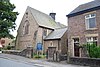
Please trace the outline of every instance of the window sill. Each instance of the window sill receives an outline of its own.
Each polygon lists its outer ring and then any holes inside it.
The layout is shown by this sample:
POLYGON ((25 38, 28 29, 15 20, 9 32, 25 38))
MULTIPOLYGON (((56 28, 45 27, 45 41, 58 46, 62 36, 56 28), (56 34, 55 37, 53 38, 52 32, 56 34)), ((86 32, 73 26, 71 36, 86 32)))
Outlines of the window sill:
POLYGON ((90 29, 85 29, 88 30, 97 30, 97 28, 88 28, 90 29))

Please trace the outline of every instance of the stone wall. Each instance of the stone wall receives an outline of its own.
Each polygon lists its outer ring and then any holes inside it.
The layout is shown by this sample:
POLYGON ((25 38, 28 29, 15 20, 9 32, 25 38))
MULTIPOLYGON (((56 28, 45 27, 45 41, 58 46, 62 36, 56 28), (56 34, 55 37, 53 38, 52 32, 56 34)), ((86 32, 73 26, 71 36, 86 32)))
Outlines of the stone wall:
POLYGON ((62 37, 60 43, 61 41, 61 54, 64 54, 62 55, 67 54, 68 48, 68 40, 67 42, 68 38, 67 34, 68 36, 67 32, 67 30, 62 37))
POLYGON ((100 58, 96 59, 98 58, 81 58, 75 57, 71 57, 69 63, 74 64, 87 66, 96 67, 100 67, 100 58))
POLYGON ((65 61, 66 60, 67 62, 67 55, 63 55, 57 51, 53 53, 53 55, 52 59, 48 59, 48 61, 52 61, 56 62, 65 61))
POLYGON ((29 9, 27 9, 22 19, 19 27, 17 33, 16 45, 16 49, 23 50, 27 48, 29 46, 33 46, 34 47, 35 46, 34 35, 35 31, 37 31, 39 26, 38 25, 32 15, 29 9), (29 30, 28 34, 24 34, 25 32, 25 24, 27 20, 29 23, 29 30), (27 13, 29 14, 26 14, 27 13))
POLYGON ((56 47, 56 51, 58 51, 58 40, 52 40, 48 41, 44 41, 44 52, 45 54, 49 46, 50 47, 56 47))
POLYGON ((30 58, 34 57, 33 56, 33 52, 34 52, 32 47, 26 47, 28 48, 21 51, 17 50, 3 50, 3 53, 12 54, 22 56, 30 58))
POLYGON ((63 54, 67 54, 68 47, 67 36, 67 30, 62 37, 61 38, 61 39, 48 40, 45 40, 44 43, 44 53, 46 53, 46 51, 48 48, 49 47, 56 47, 56 51, 58 51, 62 54, 65 55, 63 54))

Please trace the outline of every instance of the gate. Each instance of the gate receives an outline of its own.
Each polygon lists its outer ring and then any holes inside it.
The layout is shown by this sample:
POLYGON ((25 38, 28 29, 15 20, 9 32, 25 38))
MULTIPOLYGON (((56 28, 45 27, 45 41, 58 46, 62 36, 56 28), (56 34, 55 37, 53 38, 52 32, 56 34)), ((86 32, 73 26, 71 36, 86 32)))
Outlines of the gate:
POLYGON ((48 60, 53 60, 53 56, 56 51, 56 47, 48 47, 48 60))

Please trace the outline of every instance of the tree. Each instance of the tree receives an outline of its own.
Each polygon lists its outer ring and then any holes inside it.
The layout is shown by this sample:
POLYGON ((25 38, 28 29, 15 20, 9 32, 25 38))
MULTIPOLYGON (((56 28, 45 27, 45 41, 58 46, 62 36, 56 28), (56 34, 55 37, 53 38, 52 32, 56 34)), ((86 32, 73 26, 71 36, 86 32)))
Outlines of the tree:
POLYGON ((10 38, 14 38, 14 37, 10 32, 15 30, 16 25, 15 21, 17 17, 18 13, 19 12, 14 12, 15 7, 16 8, 14 4, 11 4, 9 0, 0 0, 0 41, 2 37, 3 38, 6 38, 4 37, 10 38))

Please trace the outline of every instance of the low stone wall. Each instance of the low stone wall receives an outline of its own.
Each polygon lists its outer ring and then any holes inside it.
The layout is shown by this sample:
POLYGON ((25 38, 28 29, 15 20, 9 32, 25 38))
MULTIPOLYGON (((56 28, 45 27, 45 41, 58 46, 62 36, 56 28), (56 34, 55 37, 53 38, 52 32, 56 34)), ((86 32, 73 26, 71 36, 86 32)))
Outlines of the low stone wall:
POLYGON ((53 54, 52 58, 48 59, 48 61, 52 61, 56 62, 65 61, 66 60, 67 62, 67 55, 63 55, 61 54, 57 51, 54 53, 53 54))
POLYGON ((67 55, 61 55, 60 57, 60 61, 65 61, 66 60, 67 62, 67 55))
POLYGON ((21 52, 22 51, 16 50, 2 50, 3 53, 10 54, 19 55, 21 52))
POLYGON ((100 67, 100 58, 96 59, 98 58, 83 58, 75 57, 71 57, 69 61, 69 63, 74 64, 87 66, 96 67, 100 67))
POLYGON ((23 50, 24 51, 14 50, 3 50, 2 52, 4 53, 17 55, 26 57, 31 58, 33 57, 33 48, 29 47, 28 48, 23 50))

